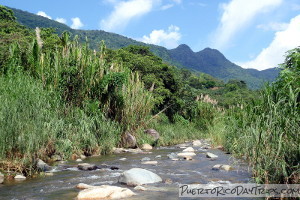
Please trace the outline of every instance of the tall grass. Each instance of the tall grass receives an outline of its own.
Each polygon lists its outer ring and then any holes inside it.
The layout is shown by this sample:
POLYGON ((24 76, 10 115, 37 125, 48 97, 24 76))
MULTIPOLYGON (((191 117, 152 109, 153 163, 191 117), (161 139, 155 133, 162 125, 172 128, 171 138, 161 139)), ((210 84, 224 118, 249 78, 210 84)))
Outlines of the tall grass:
POLYGON ((237 155, 244 156, 250 163, 253 167, 253 171, 257 182, 264 183, 299 183, 300 169, 300 165, 299 161, 300 157, 300 85, 300 55, 299 51, 293 51, 287 58, 279 77, 276 82, 270 85, 266 85, 261 94, 262 98, 243 108, 243 109, 236 107, 229 109, 225 115, 219 120, 215 129, 219 131, 214 138, 220 141, 224 144, 225 148, 237 155), (222 131, 217 127, 224 126, 222 131))

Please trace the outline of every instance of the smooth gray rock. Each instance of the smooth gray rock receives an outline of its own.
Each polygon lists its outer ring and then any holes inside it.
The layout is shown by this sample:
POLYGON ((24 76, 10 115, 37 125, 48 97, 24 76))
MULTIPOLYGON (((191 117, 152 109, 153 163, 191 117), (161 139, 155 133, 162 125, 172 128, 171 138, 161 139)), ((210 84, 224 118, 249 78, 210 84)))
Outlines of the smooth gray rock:
POLYGON ((177 154, 173 152, 173 153, 167 155, 169 159, 178 159, 178 158, 177 154))
POLYGON ((40 159, 38 159, 36 165, 37 169, 39 169, 39 170, 44 172, 45 171, 50 171, 52 168, 42 160, 40 159))
POLYGON ((130 186, 134 186, 146 184, 153 183, 161 182, 163 180, 158 175, 150 171, 140 168, 133 168, 129 170, 123 172, 119 178, 119 182, 122 183, 124 183, 130 186))
POLYGON ((89 171, 90 170, 96 170, 97 168, 98 167, 94 164, 84 163, 79 163, 81 164, 77 164, 79 165, 77 166, 79 170, 89 171))
POLYGON ((218 158, 218 156, 212 153, 208 152, 207 151, 206 156, 207 158, 211 158, 214 159, 218 158))

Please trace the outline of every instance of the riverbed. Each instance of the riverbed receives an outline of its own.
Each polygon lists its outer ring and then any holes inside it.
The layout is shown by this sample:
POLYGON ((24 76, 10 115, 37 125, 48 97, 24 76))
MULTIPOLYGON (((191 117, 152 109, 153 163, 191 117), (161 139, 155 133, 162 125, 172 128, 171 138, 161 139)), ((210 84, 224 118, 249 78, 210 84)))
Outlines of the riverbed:
POLYGON ((62 200, 75 199, 80 190, 75 188, 78 183, 84 183, 92 185, 112 185, 126 187, 128 186, 118 183, 118 178, 123 171, 133 168, 143 168, 158 174, 164 180, 168 180, 166 184, 165 182, 145 186, 155 188, 150 191, 135 191, 132 187, 128 187, 138 195, 126 199, 139 200, 153 199, 157 200, 174 199, 179 199, 178 194, 178 184, 196 184, 219 183, 247 183, 251 181, 251 170, 245 162, 234 158, 229 154, 217 149, 201 149, 194 147, 196 155, 192 160, 183 160, 173 161, 167 155, 173 152, 177 153, 183 150, 177 146, 171 146, 169 147, 162 147, 141 153, 124 153, 100 156, 88 157, 83 162, 99 165, 118 166, 119 170, 104 169, 100 169, 93 171, 81 171, 76 168, 78 162, 74 161, 68 161, 64 164, 74 166, 64 170, 53 170, 53 175, 43 177, 27 179, 23 181, 5 181, 4 184, 0 184, 0 200, 62 200), (232 166, 233 170, 228 171, 222 170, 212 170, 212 167, 217 164, 224 164, 232 166), (141 159, 146 157, 158 162, 157 165, 148 165, 142 164, 141 159), (219 157, 213 160, 206 157, 206 152, 211 152, 219 157))

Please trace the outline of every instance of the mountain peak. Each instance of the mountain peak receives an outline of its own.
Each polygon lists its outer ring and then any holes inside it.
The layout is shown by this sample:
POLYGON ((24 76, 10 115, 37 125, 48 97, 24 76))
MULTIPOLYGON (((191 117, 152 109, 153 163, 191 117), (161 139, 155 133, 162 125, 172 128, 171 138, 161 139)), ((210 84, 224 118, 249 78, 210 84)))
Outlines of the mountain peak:
POLYGON ((189 46, 185 44, 181 44, 176 48, 172 50, 181 50, 182 52, 182 50, 186 51, 190 51, 193 52, 189 46))

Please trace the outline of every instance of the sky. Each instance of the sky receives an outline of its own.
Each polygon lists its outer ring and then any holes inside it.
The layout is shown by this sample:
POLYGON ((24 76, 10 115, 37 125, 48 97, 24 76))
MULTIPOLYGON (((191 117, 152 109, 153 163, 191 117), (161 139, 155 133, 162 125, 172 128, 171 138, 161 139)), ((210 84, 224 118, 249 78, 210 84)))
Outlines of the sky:
POLYGON ((188 44, 195 53, 207 47, 217 49, 231 61, 245 68, 254 68, 260 70, 276 67, 283 62, 287 51, 300 46, 300 0, 91 0, 85 1, 79 0, 0 0, 0 4, 34 13, 66 24, 74 29, 95 30, 102 30, 115 33, 147 43, 163 46, 169 49, 175 48, 180 44, 188 44))

